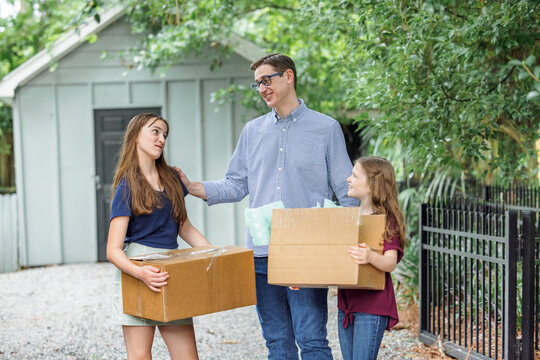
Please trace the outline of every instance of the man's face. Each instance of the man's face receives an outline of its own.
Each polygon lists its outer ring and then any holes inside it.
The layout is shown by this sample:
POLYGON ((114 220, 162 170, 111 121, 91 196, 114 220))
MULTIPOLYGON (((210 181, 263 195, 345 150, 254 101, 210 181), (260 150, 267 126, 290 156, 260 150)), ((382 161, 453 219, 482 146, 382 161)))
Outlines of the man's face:
MULTIPOLYGON (((260 84, 259 93, 263 99, 267 103, 267 107, 274 108, 280 104, 281 100, 287 96, 289 89, 287 82, 287 73, 285 72, 281 75, 277 75, 270 78, 272 84, 268 85, 260 84)), ((272 75, 279 72, 272 65, 265 64, 258 67, 254 72, 254 77, 256 82, 261 81, 263 77, 272 75)))

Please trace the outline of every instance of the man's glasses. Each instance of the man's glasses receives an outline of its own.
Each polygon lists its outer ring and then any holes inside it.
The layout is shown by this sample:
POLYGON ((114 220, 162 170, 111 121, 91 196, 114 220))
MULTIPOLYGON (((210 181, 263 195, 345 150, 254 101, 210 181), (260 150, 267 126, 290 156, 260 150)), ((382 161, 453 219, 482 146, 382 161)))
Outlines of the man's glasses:
POLYGON ((255 91, 259 91, 261 83, 262 84, 266 86, 267 86, 271 85, 272 81, 271 78, 278 75, 281 75, 285 72, 283 71, 270 75, 264 76, 261 80, 261 81, 256 82, 251 85, 252 87, 255 91))

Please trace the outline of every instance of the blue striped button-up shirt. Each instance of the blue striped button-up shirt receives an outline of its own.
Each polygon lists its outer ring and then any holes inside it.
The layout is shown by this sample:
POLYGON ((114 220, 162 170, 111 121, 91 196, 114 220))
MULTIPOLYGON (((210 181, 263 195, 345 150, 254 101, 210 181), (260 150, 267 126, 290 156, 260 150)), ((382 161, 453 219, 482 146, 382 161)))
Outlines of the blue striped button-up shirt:
MULTIPOLYGON (((338 122, 330 117, 312 110, 299 99, 299 106, 284 119, 278 116, 275 110, 247 123, 242 132, 224 179, 217 181, 203 181, 208 205, 240 201, 249 193, 249 206, 255 208, 281 200, 286 208, 304 208, 316 206, 318 201, 321 205, 325 198, 331 199, 334 192, 341 206, 359 206, 358 200, 347 196, 348 186, 346 179, 352 173, 352 164, 347 154, 343 133, 338 122)), ((248 231, 246 243, 246 247, 254 250, 254 256, 268 256, 268 246, 254 246, 248 231)))

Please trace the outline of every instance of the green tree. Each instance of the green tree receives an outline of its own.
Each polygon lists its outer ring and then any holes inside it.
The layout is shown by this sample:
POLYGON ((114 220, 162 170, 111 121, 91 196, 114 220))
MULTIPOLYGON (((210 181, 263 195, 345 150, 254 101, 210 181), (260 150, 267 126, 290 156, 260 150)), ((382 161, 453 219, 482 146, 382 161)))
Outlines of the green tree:
MULTIPOLYGON (((51 0, 20 0, 21 9, 15 15, 0 19, 0 79, 6 75, 38 52, 48 47, 73 25, 69 23, 84 7, 88 6, 85 1, 51 0)), ((0 175, 0 188, 14 186, 12 142, 12 110, 9 104, 0 101, 0 167, 2 171, 0 175)))
MULTIPOLYGON (((299 94, 311 107, 331 115, 344 123, 357 122, 358 126, 381 138, 380 144, 385 148, 400 147, 402 156, 400 173, 421 181, 429 181, 440 173, 482 178, 486 181, 531 181, 537 174, 535 143, 540 131, 540 68, 538 60, 540 31, 538 17, 540 6, 537 1, 492 2, 447 0, 443 1, 347 1, 279 0, 255 2, 244 0, 202 0, 198 1, 164 0, 123 0, 134 31, 143 37, 140 45, 123 53, 133 67, 146 67, 162 71, 186 56, 211 50, 214 66, 218 66, 231 50, 231 44, 221 41, 234 31, 270 52, 282 52, 291 55, 298 64, 299 94)), ((262 109, 256 95, 245 86, 236 86, 217 95, 224 95, 240 89, 246 93, 245 102, 256 108, 262 109)), ((89 1, 88 14, 100 14, 102 2, 89 1)))
POLYGON ((370 48, 369 64, 350 77, 350 104, 359 108, 376 108, 381 110, 381 117, 361 119, 362 123, 375 128, 387 137, 386 141, 400 143, 412 171, 418 176, 427 175, 427 179, 440 172, 458 173, 464 172, 466 176, 492 180, 533 180, 537 173, 535 142, 539 137, 540 123, 539 113, 540 67, 535 54, 539 53, 540 29, 538 19, 539 3, 532 1, 494 2, 470 1, 416 1, 386 7, 372 6, 365 14, 363 32, 377 35, 366 39, 364 46, 370 48))

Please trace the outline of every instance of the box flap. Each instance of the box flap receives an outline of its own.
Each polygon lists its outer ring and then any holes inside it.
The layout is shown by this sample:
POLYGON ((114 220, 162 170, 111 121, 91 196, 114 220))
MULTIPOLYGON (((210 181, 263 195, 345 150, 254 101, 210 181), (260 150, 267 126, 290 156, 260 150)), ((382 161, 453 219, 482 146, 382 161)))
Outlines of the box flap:
POLYGON ((359 226, 362 222, 359 207, 345 207, 343 208, 312 208, 290 209, 273 209, 270 245, 276 245, 299 244, 305 245, 314 244, 342 244, 353 245, 358 237, 359 226))
POLYGON ((382 252, 384 245, 384 240, 383 236, 386 225, 386 215, 362 215, 362 226, 360 226, 358 234, 358 244, 365 243, 372 248, 372 250, 378 251, 380 253, 382 252))

